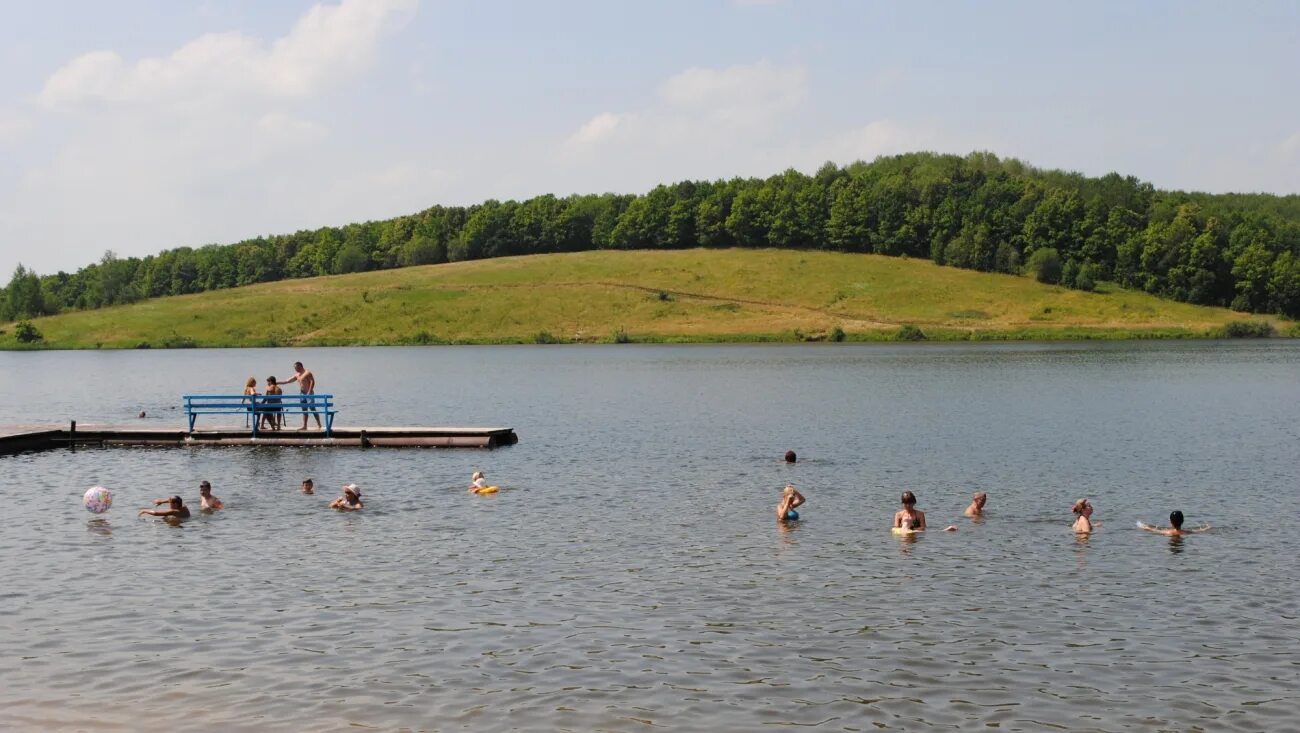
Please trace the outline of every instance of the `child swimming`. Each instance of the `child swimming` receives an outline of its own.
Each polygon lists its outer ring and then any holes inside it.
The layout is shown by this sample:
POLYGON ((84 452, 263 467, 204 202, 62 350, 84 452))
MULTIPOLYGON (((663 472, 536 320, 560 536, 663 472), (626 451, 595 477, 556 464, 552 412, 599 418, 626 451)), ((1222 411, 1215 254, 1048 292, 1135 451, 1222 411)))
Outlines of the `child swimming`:
POLYGON ((468 493, 494 493, 487 490, 491 488, 495 491, 495 487, 489 487, 482 471, 475 471, 472 475, 468 493))

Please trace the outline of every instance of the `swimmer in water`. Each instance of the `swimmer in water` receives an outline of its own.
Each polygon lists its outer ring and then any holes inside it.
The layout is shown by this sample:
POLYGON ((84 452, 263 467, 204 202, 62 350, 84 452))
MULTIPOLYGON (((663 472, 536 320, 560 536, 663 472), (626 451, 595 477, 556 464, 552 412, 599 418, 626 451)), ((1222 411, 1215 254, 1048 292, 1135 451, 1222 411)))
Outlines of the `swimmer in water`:
POLYGON ((987 493, 982 491, 977 492, 973 495, 971 505, 964 510, 964 516, 974 518, 983 516, 983 508, 987 500, 987 493))
POLYGON ((784 462, 791 464, 796 463, 797 459, 797 455, 795 451, 791 450, 787 450, 784 455, 784 462))
POLYGON ((224 503, 218 498, 211 494, 211 485, 206 479, 200 482, 200 507, 201 511, 210 511, 224 509, 224 503))
POLYGON ((300 491, 304 494, 314 494, 314 484, 313 479, 309 478, 303 480, 300 491))
POLYGON ((902 510, 895 513, 892 527, 906 530, 920 531, 926 529, 925 513, 915 508, 916 499, 912 491, 904 491, 901 496, 902 510))
POLYGON ((484 474, 480 471, 475 471, 472 475, 468 493, 478 493, 483 490, 488 488, 488 484, 485 479, 484 474))
POLYGON ((793 510, 807 502, 805 498, 792 484, 787 484, 783 490, 782 497, 776 509, 776 514, 778 521, 785 521, 798 519, 799 514, 793 510))
POLYGON ((354 484, 345 484, 342 488, 342 495, 329 503, 329 508, 341 511, 355 511, 363 509, 363 505, 360 497, 361 493, 360 489, 354 484))
POLYGON ((1072 507, 1072 512, 1077 516, 1072 526, 1073 532, 1084 534, 1089 533, 1094 530, 1091 518, 1093 512, 1093 508, 1090 502, 1087 498, 1081 498, 1072 507))
POLYGON ((1183 530, 1184 515, 1181 511, 1175 510, 1169 516, 1171 527, 1166 528, 1149 525, 1142 522, 1137 523, 1138 528, 1155 533, 1170 537, 1180 537, 1189 534, 1202 532, 1212 529, 1210 525, 1206 524, 1196 528, 1183 530))
POLYGON ((145 509, 140 511, 138 516, 143 516, 147 515, 169 519, 184 519, 190 517, 190 512, 188 507, 184 506, 181 496, 173 496, 168 498, 154 500, 154 505, 157 506, 164 504, 168 504, 169 508, 165 510, 151 509, 145 509))

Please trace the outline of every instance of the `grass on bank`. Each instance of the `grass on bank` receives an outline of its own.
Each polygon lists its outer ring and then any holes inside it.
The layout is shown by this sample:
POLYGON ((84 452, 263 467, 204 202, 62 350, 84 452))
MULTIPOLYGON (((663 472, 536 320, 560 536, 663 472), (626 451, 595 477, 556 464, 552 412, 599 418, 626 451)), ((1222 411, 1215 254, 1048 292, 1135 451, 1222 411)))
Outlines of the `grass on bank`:
MULTIPOLYGON (((1222 335, 1225 328, 1292 332, 1291 322, 1169 301, 1103 284, 1095 294, 1040 284, 1029 278, 944 267, 923 260, 813 251, 696 249, 676 251, 603 251, 504 258, 270 283, 35 319, 33 323, 43 337, 36 348, 134 348, 467 343, 670 342, 1070 339, 1196 337, 1222 335)), ((13 323, 0 326, 0 348, 20 348, 13 323)))

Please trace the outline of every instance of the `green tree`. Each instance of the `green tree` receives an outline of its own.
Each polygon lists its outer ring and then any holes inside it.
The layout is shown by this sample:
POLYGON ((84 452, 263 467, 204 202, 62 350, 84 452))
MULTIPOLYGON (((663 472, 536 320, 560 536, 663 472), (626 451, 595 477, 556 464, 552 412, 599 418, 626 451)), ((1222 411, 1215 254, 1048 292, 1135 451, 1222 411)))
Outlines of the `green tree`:
POLYGON ((346 245, 339 250, 331 267, 332 272, 339 274, 362 272, 369 269, 370 261, 369 257, 360 245, 354 243, 346 245))
POLYGON ((1243 311, 1259 312, 1265 309, 1269 301, 1269 282, 1271 277, 1274 257, 1262 244, 1256 242, 1251 244, 1238 256, 1233 264, 1232 273, 1236 280, 1235 284, 1236 294, 1231 304, 1232 309, 1243 311))
POLYGON ((1277 312, 1293 318, 1300 318, 1300 257, 1296 257, 1289 251, 1284 251, 1275 258, 1272 264, 1269 282, 1270 306, 1277 312))
POLYGON ((4 290, 3 311, 1 320, 10 320, 36 317, 46 314, 46 306, 40 279, 34 272, 19 264, 16 268, 8 284, 4 290))
POLYGON ((1040 282, 1050 284, 1056 284, 1060 282, 1062 271, 1062 266, 1059 254, 1054 248, 1041 248, 1034 251, 1029 257, 1026 263, 1026 270, 1040 282))
POLYGON ((397 263, 402 267, 443 263, 447 261, 447 253, 446 246, 424 235, 417 235, 402 246, 397 263))

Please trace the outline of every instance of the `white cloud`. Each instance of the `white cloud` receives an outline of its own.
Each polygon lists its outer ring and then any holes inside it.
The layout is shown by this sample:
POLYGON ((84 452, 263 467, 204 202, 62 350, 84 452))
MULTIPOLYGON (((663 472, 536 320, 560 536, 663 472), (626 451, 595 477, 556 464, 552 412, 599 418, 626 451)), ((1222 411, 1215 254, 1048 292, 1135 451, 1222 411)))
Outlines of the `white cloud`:
POLYGON ((1300 131, 1298 131, 1281 142, 1278 148, 1281 153, 1288 157, 1292 156, 1300 152, 1300 131))
POLYGON ((184 45, 170 55, 128 63, 113 51, 95 51, 75 58, 50 76, 37 98, 47 107, 90 102, 138 103, 254 95, 276 98, 307 96, 342 77, 366 66, 384 29, 402 22, 414 7, 415 0, 346 0, 338 5, 317 5, 302 16, 287 35, 269 44, 237 32, 206 34, 184 45))
MULTIPOLYGON (((379 153, 335 138, 329 120, 320 116, 321 101, 368 68, 385 36, 410 19, 415 0, 346 0, 312 7, 282 37, 268 41, 237 33, 207 34, 191 40, 165 56, 128 61, 110 50, 79 55, 49 76, 30 110, 34 122, 61 131, 57 147, 15 173, 13 194, 0 201, 0 270, 20 259, 42 272, 80 267, 109 247, 125 254, 146 254, 170 247, 233 240, 247 236, 416 210, 445 190, 447 178, 432 161, 415 168, 416 153, 396 151, 379 153)), ((9 135, 7 118, 0 118, 0 144, 9 135)))
POLYGON ((32 125, 30 117, 15 110, 0 109, 0 146, 11 144, 18 141, 22 137, 31 129, 32 125))
POLYGON ((692 68, 671 77, 660 86, 659 97, 665 104, 686 108, 761 108, 766 107, 787 108, 799 102, 804 97, 805 73, 800 67, 781 68, 765 61, 749 65, 738 65, 723 69, 692 68))
MULTIPOLYGON (((764 62, 717 69, 690 68, 660 82, 640 108, 620 113, 605 112, 586 121, 567 140, 559 167, 575 179, 586 179, 587 183, 573 183, 573 190, 643 190, 657 183, 692 178, 708 178, 773 174, 791 166, 809 172, 828 160, 841 164, 892 154, 922 150, 964 154, 977 149, 1009 150, 992 138, 924 121, 904 121, 885 116, 850 128, 808 129, 807 120, 826 117, 823 107, 836 101, 811 99, 805 71, 801 66, 782 66, 764 62)), ((896 83, 902 72, 887 68, 881 83, 896 83)))
POLYGON ((1014 148, 998 144, 990 138, 983 138, 971 133, 946 130, 930 123, 904 124, 888 118, 883 118, 853 129, 834 135, 819 143, 810 146, 805 157, 808 163, 830 160, 843 164, 857 160, 870 161, 879 156, 918 151, 926 151, 942 153, 966 154, 976 150, 993 150, 1003 154, 1010 154, 1014 148))
POLYGON ((606 112, 597 115, 581 126, 568 140, 570 145, 579 146, 594 144, 612 135, 619 125, 622 118, 616 114, 606 112))
MULTIPOLYGON (((801 67, 781 67, 766 62, 716 69, 690 68, 663 81, 643 108, 623 113, 602 112, 581 125, 567 140, 568 152, 578 155, 625 155, 624 165, 636 165, 684 158, 697 161, 725 156, 731 151, 771 143, 771 135, 806 98, 806 75, 801 67)), ((690 174, 691 165, 684 170, 662 173, 675 179, 690 174)))

